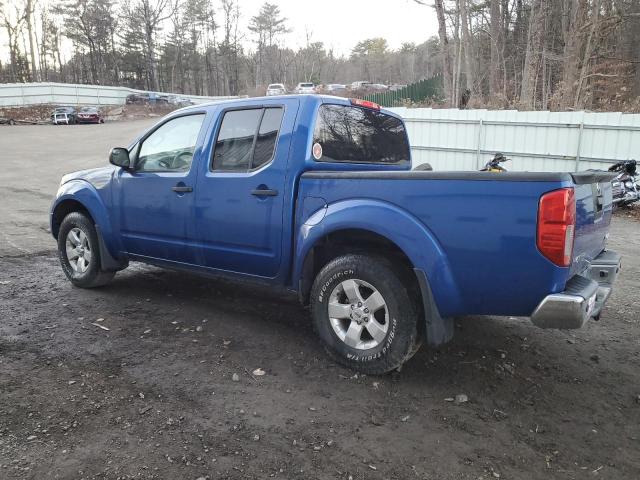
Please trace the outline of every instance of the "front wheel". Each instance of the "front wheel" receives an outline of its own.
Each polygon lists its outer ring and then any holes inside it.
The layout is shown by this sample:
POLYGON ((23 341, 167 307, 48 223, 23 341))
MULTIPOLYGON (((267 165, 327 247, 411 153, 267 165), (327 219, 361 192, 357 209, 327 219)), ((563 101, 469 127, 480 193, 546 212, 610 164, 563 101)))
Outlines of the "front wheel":
POLYGON ((408 293, 411 289, 402 271, 383 258, 369 255, 345 255, 332 260, 320 272, 316 278, 311 293, 311 301, 314 327, 330 355, 340 363, 355 370, 369 374, 383 374, 398 368, 416 352, 419 345, 418 322, 418 309, 415 301, 408 293))
POLYGON ((58 234, 58 255, 63 270, 68 279, 76 286, 83 288, 91 288, 104 285, 111 281, 116 273, 101 270, 98 236, 94 225, 90 218, 79 212, 72 212, 65 217, 61 224, 58 234))

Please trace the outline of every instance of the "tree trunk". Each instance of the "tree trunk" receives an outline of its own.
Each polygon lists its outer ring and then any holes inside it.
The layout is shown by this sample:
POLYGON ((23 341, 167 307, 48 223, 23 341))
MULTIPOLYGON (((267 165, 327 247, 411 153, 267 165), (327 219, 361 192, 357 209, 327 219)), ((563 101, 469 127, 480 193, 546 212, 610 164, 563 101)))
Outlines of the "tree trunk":
POLYGON ((501 91, 500 84, 500 53, 502 50, 502 21, 500 7, 500 0, 490 0, 490 40, 491 44, 490 53, 490 69, 489 73, 490 83, 490 96, 494 97, 501 91))
POLYGON ((435 6, 439 27, 439 33, 441 56, 443 75, 443 81, 445 100, 448 105, 452 105, 452 64, 449 49, 449 43, 446 31, 446 24, 443 0, 435 0, 435 6))
POLYGON ((564 52, 564 57, 562 83, 560 95, 560 108, 565 110, 573 107, 575 87, 578 80, 583 39, 580 30, 586 19, 586 15, 588 7, 588 0, 567 0, 564 5, 563 24, 564 52))
POLYGON ((601 0, 594 0, 591 23, 591 28, 586 43, 579 77, 577 87, 575 91, 575 96, 573 105, 574 109, 584 108, 584 102, 583 89, 585 82, 586 76, 589 70, 591 56, 594 48, 594 37, 597 35, 599 27, 601 0))
POLYGON ((472 41, 469 28, 469 23, 468 8, 467 4, 468 0, 460 0, 460 12, 462 23, 462 38, 464 50, 465 62, 465 70, 466 88, 470 90, 474 93, 476 92, 475 78, 475 74, 473 66, 473 52, 472 41))
POLYGON ((29 51, 31 70, 31 81, 36 82, 38 81, 38 71, 36 63, 35 46, 34 40, 33 23, 33 17, 34 9, 33 0, 26 0, 25 11, 25 21, 27 26, 27 30, 29 47, 29 51))
POLYGON ((523 108, 531 110, 535 108, 536 92, 536 86, 541 59, 544 36, 545 24, 546 0, 534 0, 531 9, 526 53, 521 88, 520 103, 523 108))

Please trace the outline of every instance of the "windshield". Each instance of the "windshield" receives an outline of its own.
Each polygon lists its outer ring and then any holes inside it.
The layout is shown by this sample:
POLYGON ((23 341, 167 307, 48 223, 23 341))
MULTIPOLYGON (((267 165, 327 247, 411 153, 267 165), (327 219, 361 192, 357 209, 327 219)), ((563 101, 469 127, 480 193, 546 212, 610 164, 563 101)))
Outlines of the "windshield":
POLYGON ((97 112, 97 108, 93 107, 84 107, 80 109, 80 112, 85 113, 95 113, 97 112))
POLYGON ((397 163, 410 160, 410 152, 408 139, 403 122, 397 118, 372 109, 340 105, 322 105, 319 110, 314 133, 314 156, 316 143, 320 144, 320 156, 315 156, 316 160, 328 162, 378 163, 397 163))
POLYGON ((312 83, 302 83, 298 85, 303 88, 313 87, 315 85, 312 83))

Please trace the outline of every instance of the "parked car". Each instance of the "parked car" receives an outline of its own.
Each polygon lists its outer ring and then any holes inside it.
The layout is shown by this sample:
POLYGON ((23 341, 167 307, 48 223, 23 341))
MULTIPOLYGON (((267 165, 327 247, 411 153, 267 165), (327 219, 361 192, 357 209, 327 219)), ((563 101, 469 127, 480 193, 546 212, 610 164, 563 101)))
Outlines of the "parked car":
POLYGON ((326 93, 331 94, 339 94, 344 93, 348 90, 347 89, 346 85, 342 84, 328 84, 324 89, 326 93))
POLYGON ((273 84, 269 84, 266 91, 266 95, 269 96, 283 95, 287 93, 284 84, 280 83, 275 83, 273 84))
POLYGON ((167 103, 172 105, 176 105, 182 107, 194 105, 196 104, 193 101, 186 97, 175 95, 169 95, 167 98, 167 103))
POLYGON ((0 125, 15 125, 16 123, 16 122, 13 118, 7 117, 0 117, 0 125))
POLYGON ((368 81, 355 81, 350 84, 350 89, 353 90, 367 89, 369 85, 371 85, 372 84, 368 81))
POLYGON ((303 303, 310 304, 314 328, 329 353, 342 364, 365 373, 378 374, 399 368, 425 342, 435 347, 450 340, 454 332, 453 318, 462 315, 528 316, 539 328, 579 328, 602 311, 620 267, 620 255, 606 249, 612 212, 611 175, 605 172, 559 173, 411 171, 411 154, 403 119, 371 102, 316 95, 298 95, 274 99, 242 99, 194 106, 168 115, 126 148, 114 148, 110 155, 111 166, 64 175, 50 213, 51 231, 57 242, 62 271, 75 286, 87 288, 106 284, 132 260, 192 272, 254 282, 295 292, 303 303))
POLYGON ((315 86, 313 83, 307 82, 302 82, 297 85, 294 91, 295 93, 300 94, 311 94, 316 93, 315 86))
POLYGON ((150 97, 149 93, 144 92, 146 93, 137 93, 131 94, 126 97, 126 104, 148 104, 149 102, 150 97))
POLYGON ((104 123, 104 118, 101 110, 94 106, 87 106, 85 107, 81 107, 77 115, 77 119, 78 123, 95 123, 99 124, 104 123))
POLYGON ((56 107, 50 117, 51 121, 54 125, 66 124, 67 125, 78 124, 77 116, 77 112, 75 107, 69 106, 60 106, 56 107))

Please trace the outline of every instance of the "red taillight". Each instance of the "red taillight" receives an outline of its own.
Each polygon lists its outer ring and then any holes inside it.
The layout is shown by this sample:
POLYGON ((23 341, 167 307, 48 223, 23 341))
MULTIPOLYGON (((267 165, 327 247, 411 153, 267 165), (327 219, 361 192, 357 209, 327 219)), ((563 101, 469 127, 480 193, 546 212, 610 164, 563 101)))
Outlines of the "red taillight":
POLYGON ((355 99, 350 99, 351 104, 353 105, 376 110, 380 110, 380 105, 370 101, 359 99, 357 99, 353 98, 355 99))
POLYGON ((539 204, 537 234, 537 246, 541 253, 548 259, 558 266, 568 267, 571 263, 575 230, 576 214, 574 188, 564 188, 544 194, 541 198, 539 204))

